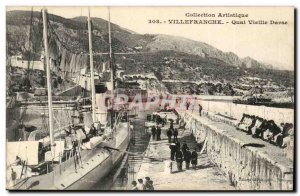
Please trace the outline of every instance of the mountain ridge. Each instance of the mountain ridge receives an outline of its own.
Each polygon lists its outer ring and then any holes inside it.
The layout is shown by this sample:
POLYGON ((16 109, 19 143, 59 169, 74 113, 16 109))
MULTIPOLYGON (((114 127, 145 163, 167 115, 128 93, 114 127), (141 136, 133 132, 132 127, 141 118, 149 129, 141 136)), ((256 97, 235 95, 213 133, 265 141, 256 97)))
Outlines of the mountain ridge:
MULTIPOLYGON (((111 23, 113 38, 116 38, 113 43, 117 45, 116 52, 125 52, 136 47, 143 48, 139 50, 144 52, 149 51, 154 51, 171 50, 197 55, 203 57, 210 57, 219 59, 233 66, 240 67, 268 69, 272 69, 277 68, 269 64, 260 62, 250 57, 242 58, 232 52, 224 52, 207 43, 193 40, 188 38, 176 36, 159 34, 139 34, 135 32, 119 26, 118 24, 111 23)), ((87 17, 81 16, 70 18, 66 18, 48 13, 49 20, 58 25, 60 22, 64 28, 75 29, 79 31, 86 31, 87 17)), ((100 40, 98 43, 103 45, 103 47, 107 52, 108 46, 104 38, 107 37, 108 27, 108 23, 105 19, 93 17, 92 20, 93 27, 99 31, 100 40)), ((20 20, 20 16, 25 21, 19 21, 19 24, 23 25, 29 22, 31 11, 7 11, 7 25, 13 25, 12 19, 20 20)), ((35 19, 41 16, 39 12, 33 12, 33 16, 35 19)), ((95 51, 98 52, 104 52, 96 46, 95 51)), ((86 44, 83 48, 87 49, 86 44)))
MULTIPOLYGON (((135 73, 153 73, 161 80, 168 80, 177 79, 184 80, 188 79, 193 80, 217 81, 224 83, 228 82, 233 83, 239 78, 253 76, 275 81, 277 85, 294 86, 294 72, 271 69, 272 67, 258 62, 250 57, 241 58, 232 52, 224 52, 204 42, 199 42, 183 37, 165 35, 143 34, 137 34, 129 31, 113 23, 111 24, 112 36, 112 46, 115 62, 120 69, 124 70, 126 74, 135 73), (120 56, 115 53, 122 53, 120 56)), ((7 56, 22 55, 23 60, 39 60, 43 53, 42 20, 40 12, 20 11, 9 11, 6 18, 7 26, 7 56)), ((49 29, 55 33, 60 41, 66 46, 69 52, 78 54, 89 52, 87 22, 86 17, 77 17, 69 19, 54 15, 48 13, 49 25, 49 29)), ((93 34, 92 39, 94 53, 107 53, 109 50, 107 21, 100 18, 92 18, 93 34)), ((94 55, 94 65, 99 66, 107 60, 107 56, 94 55)))

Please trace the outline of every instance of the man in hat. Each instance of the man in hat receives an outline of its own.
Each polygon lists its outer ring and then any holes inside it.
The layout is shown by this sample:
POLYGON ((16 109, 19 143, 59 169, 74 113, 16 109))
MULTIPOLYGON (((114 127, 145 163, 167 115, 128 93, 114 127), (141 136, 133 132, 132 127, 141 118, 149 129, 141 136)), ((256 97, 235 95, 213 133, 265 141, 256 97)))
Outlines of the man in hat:
POLYGON ((196 148, 195 148, 192 153, 191 156, 191 162, 193 169, 197 170, 196 169, 198 156, 198 155, 196 151, 196 148))
POLYGON ((152 140, 155 141, 155 137, 157 133, 157 131, 154 125, 151 130, 152 136, 152 140))
POLYGON ((199 114, 201 117, 202 109, 203 109, 201 105, 199 103, 199 114))
POLYGON ((176 153, 176 157, 177 167, 178 171, 182 171, 182 166, 183 158, 183 154, 181 150, 179 148, 176 153))
POLYGON ((101 127, 101 125, 100 120, 97 124, 97 129, 96 129, 98 134, 100 134, 100 132, 102 136, 102 134, 101 131, 102 133, 101 127))
POLYGON ((151 179, 149 182, 150 185, 150 189, 149 190, 153 191, 154 190, 153 181, 151 179))
POLYGON ((89 133, 90 137, 92 137, 96 136, 97 132, 96 128, 95 128, 93 123, 92 122, 91 127, 89 133))
POLYGON ((167 116, 166 114, 163 120, 164 124, 163 122, 163 127, 167 122, 167 116))
POLYGON ((16 165, 21 165, 22 161, 20 157, 18 156, 16 156, 16 162, 15 160, 16 165))
POLYGON ((173 132, 174 140, 177 140, 178 132, 177 128, 176 130, 175 128, 173 132))
POLYGON ((145 190, 153 190, 153 186, 150 182, 150 180, 151 182, 150 177, 145 177, 145 190))
POLYGON ((141 190, 139 191, 144 190, 145 190, 145 185, 143 184, 143 180, 142 179, 138 179, 138 185, 137 186, 138 190, 141 190))
POLYGON ((174 126, 173 123, 170 123, 170 125, 169 129, 174 130, 174 126))
POLYGON ((137 191, 138 190, 137 183, 136 181, 132 181, 131 186, 132 184, 132 186, 131 190, 137 191))
POLYGON ((191 157, 191 152, 190 152, 188 147, 187 147, 185 152, 183 153, 184 157, 184 160, 186 164, 186 169, 189 169, 190 165, 191 157))
POLYGON ((186 110, 188 110, 190 105, 190 102, 188 101, 186 101, 186 110))
POLYGON ((180 142, 177 140, 175 140, 175 145, 176 143, 177 150, 180 150, 181 146, 180 142))
POLYGON ((168 120, 170 121, 170 127, 172 127, 173 129, 174 125, 174 120, 172 119, 168 120))
POLYGON ((84 121, 84 117, 83 113, 79 113, 79 123, 83 123, 84 121))
POLYGON ((158 125, 156 129, 157 131, 157 141, 161 140, 161 129, 158 125))
POLYGON ((184 142, 181 148, 183 154, 185 154, 185 153, 188 148, 188 147, 186 143, 187 142, 184 142))
POLYGON ((171 144, 171 140, 172 134, 173 134, 171 129, 168 129, 167 134, 169 144, 170 142, 171 144))
POLYGON ((175 151, 176 153, 177 147, 177 146, 174 140, 173 140, 169 147, 171 151, 170 150, 171 154, 171 160, 174 161, 175 151))

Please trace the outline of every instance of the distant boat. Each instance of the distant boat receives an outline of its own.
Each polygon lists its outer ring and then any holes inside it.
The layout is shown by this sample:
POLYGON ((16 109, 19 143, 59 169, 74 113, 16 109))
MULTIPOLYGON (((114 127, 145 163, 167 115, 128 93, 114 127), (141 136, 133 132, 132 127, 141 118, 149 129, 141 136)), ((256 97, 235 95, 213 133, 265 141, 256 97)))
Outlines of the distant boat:
POLYGON ((263 94, 252 94, 250 95, 241 97, 243 98, 238 98, 233 100, 233 103, 237 104, 241 104, 252 105, 261 106, 261 105, 270 107, 287 108, 292 108, 294 107, 294 103, 290 102, 276 102, 271 99, 272 98, 268 98, 263 94))

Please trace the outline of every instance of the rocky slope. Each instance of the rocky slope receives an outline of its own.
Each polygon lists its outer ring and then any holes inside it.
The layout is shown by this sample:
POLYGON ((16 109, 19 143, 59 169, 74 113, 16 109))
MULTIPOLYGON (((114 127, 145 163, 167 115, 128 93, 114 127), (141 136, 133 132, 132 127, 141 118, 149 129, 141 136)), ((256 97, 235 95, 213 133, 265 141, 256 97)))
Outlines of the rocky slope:
MULTIPOLYGON (((201 57, 210 57, 219 59, 233 66, 239 67, 244 66, 248 68, 270 68, 270 65, 259 62, 249 57, 244 58, 240 58, 235 54, 231 52, 224 52, 212 46, 205 43, 192 40, 186 38, 166 35, 140 35, 112 23, 113 47, 116 52, 122 52, 139 50, 140 51, 154 51, 171 50, 200 56, 201 57)), ((7 19, 8 41, 16 44, 9 45, 9 52, 13 54, 18 53, 23 53, 29 50, 29 30, 30 24, 33 24, 32 37, 35 39, 30 39, 35 42, 32 48, 36 48, 35 54, 41 49, 40 45, 41 33, 41 15, 39 12, 19 11, 9 11, 7 14, 7 19)), ((76 17, 72 19, 68 19, 50 14, 49 15, 50 23, 62 42, 72 47, 72 50, 79 52, 88 50, 87 39, 87 17, 76 17)), ((108 51, 108 45, 107 41, 108 35, 108 28, 107 21, 100 18, 93 18, 94 39, 93 37, 95 52, 103 52, 108 51)))
POLYGON ((265 69, 270 67, 253 59, 249 57, 244 58, 240 58, 232 52, 224 52, 219 50, 212 46, 202 42, 195 41, 181 37, 172 36, 166 35, 158 35, 153 38, 153 41, 146 46, 151 50, 149 51, 172 50, 182 52, 190 54, 198 55, 202 57, 210 57, 219 59, 231 65, 239 67, 243 66, 249 68, 261 68, 265 69))
MULTIPOLYGON (((209 80, 225 81, 234 82, 236 78, 254 75, 258 77, 270 79, 280 85, 293 86, 294 80, 294 73, 291 71, 282 71, 271 69, 271 65, 267 65, 257 61, 249 57, 241 58, 231 52, 223 52, 212 46, 202 42, 199 42, 184 38, 166 35, 141 35, 125 29, 115 24, 111 24, 113 52, 138 53, 133 55, 115 55, 116 63, 127 72, 154 73, 161 79, 197 79, 201 80, 205 77, 209 80)), ((39 59, 43 50, 42 41, 42 20, 40 12, 20 11, 9 11, 6 16, 7 26, 7 49, 8 55, 22 55, 24 59, 39 59)), ((68 50, 77 53, 81 52, 88 53, 88 42, 87 21, 87 17, 77 17, 68 19, 50 14, 48 16, 50 21, 49 30, 52 32, 50 36, 57 36, 58 40, 66 46, 68 50)), ((95 53, 109 51, 107 21, 100 18, 92 18, 93 34, 93 49, 95 53)), ((95 56, 94 60, 96 64, 100 64, 106 59, 101 56, 95 56)))

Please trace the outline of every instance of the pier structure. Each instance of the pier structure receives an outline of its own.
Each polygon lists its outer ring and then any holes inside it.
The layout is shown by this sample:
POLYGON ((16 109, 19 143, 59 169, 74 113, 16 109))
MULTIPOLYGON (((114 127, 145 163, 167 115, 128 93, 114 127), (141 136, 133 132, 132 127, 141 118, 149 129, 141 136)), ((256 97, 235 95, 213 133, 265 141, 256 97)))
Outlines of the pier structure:
POLYGON ((206 113, 200 117, 197 112, 189 111, 181 112, 181 116, 188 122, 188 127, 193 133, 198 143, 202 143, 206 137, 207 142, 206 146, 207 154, 210 158, 224 173, 235 187, 239 190, 293 190, 293 159, 288 158, 286 150, 257 138, 253 138, 252 136, 238 130, 235 127, 237 121, 224 118, 217 116, 213 113, 206 113))
POLYGON ((231 120, 207 111, 203 111, 204 115, 199 116, 198 110, 178 111, 180 117, 186 124, 185 129, 179 129, 179 143, 186 142, 190 148, 196 147, 198 152, 198 166, 196 170, 186 170, 183 162, 184 170, 179 172, 176 167, 176 162, 173 163, 172 173, 170 170, 169 164, 170 160, 170 150, 166 135, 163 133, 161 141, 151 141, 146 152, 146 157, 161 158, 161 160, 151 161, 144 159, 136 178, 141 178, 150 177, 153 181, 156 190, 293 190, 293 161, 287 155, 285 149, 280 148, 262 140, 237 130, 235 126, 238 120, 231 120))
MULTIPOLYGON (((170 161, 170 152, 168 140, 166 135, 166 131, 162 130, 161 140, 157 141, 151 139, 148 147, 145 153, 145 157, 142 162, 139 170, 136 176, 136 179, 150 177, 153 182, 155 190, 216 190, 216 186, 220 190, 235 190, 223 173, 209 158, 206 153, 199 154, 198 159, 198 165, 195 170, 190 168, 188 171, 185 167, 185 162, 183 162, 183 171, 177 171, 176 161, 170 161), (170 167, 170 163, 172 163, 171 169, 170 167)), ((196 141, 190 129, 178 129, 179 133, 178 136, 178 140, 181 144, 186 143, 191 150, 196 148, 199 152, 202 148, 196 141)), ((179 128, 178 125, 174 125, 174 128, 179 128)), ((168 123, 165 127, 169 127, 168 123)))

